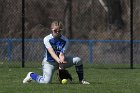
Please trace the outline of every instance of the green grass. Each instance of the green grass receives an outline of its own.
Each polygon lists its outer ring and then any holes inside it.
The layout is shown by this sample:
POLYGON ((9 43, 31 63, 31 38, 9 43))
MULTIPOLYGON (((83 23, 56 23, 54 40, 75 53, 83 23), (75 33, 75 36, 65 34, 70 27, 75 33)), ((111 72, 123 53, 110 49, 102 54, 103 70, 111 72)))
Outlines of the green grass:
POLYGON ((129 68, 121 69, 113 69, 109 68, 103 69, 97 69, 94 64, 84 64, 84 69, 86 81, 87 80, 92 84, 88 85, 84 85, 78 84, 77 74, 76 73, 74 67, 70 68, 69 69, 69 70, 73 77, 74 78, 73 83, 74 84, 64 84, 66 85, 59 84, 59 83, 56 78, 56 72, 54 75, 53 79, 52 84, 39 84, 35 82, 33 82, 29 84, 22 84, 22 81, 28 72, 31 71, 37 72, 38 74, 42 74, 42 70, 39 68, 14 68, 4 67, 0 68, 0 93, 89 93, 87 92, 92 93, 140 93, 140 87, 139 89, 140 83, 140 70, 138 69, 127 69, 129 68))

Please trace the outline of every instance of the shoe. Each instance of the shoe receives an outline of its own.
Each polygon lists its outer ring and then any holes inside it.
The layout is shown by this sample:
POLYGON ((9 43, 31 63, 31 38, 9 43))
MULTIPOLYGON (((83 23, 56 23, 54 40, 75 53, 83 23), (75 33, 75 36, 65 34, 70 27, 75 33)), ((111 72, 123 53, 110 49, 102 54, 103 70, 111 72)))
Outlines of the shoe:
POLYGON ((87 81, 83 80, 79 83, 84 84, 91 84, 87 81))
POLYGON ((29 72, 23 81, 23 83, 28 83, 32 81, 32 79, 30 75, 30 74, 34 72, 29 72))

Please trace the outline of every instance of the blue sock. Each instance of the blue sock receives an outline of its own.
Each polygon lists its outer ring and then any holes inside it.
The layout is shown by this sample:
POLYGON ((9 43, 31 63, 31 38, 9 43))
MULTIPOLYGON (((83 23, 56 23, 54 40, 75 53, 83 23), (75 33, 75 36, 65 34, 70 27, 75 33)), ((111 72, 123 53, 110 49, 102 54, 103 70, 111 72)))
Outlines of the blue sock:
POLYGON ((39 75, 35 73, 31 73, 30 75, 32 79, 36 81, 38 76, 39 75))
POLYGON ((79 81, 82 81, 84 77, 83 76, 83 65, 79 65, 81 66, 75 66, 77 74, 78 74, 79 81))

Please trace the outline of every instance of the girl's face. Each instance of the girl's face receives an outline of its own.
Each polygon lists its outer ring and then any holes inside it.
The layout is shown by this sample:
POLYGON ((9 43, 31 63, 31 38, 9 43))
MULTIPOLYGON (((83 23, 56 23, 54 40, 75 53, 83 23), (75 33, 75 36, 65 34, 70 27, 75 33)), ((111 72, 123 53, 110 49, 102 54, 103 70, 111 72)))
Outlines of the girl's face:
POLYGON ((55 38, 60 38, 61 36, 61 31, 59 26, 53 26, 52 29, 52 33, 55 38))

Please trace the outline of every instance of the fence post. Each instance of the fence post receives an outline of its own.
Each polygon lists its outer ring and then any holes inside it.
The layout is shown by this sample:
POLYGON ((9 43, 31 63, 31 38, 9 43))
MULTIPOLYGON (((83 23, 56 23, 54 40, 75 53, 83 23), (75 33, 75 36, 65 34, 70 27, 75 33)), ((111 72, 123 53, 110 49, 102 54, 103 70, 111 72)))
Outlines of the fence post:
POLYGON ((133 69, 133 0, 130 0, 130 68, 133 69))
POLYGON ((25 55, 24 50, 25 46, 24 48, 25 39, 24 41, 25 35, 24 37, 25 32, 24 34, 25 30, 25 0, 22 0, 22 67, 26 66, 25 65, 24 63, 25 63, 24 57, 25 55))
POLYGON ((90 63, 93 63, 93 53, 92 49, 93 47, 93 43, 92 45, 93 41, 91 40, 89 40, 89 46, 90 58, 90 63))
POLYGON ((8 39, 8 62, 9 64, 11 60, 11 56, 12 52, 11 53, 12 49, 12 40, 10 39, 8 39))

